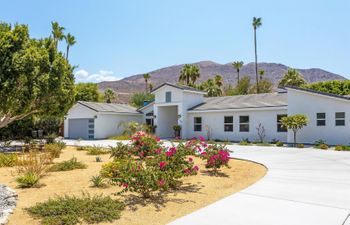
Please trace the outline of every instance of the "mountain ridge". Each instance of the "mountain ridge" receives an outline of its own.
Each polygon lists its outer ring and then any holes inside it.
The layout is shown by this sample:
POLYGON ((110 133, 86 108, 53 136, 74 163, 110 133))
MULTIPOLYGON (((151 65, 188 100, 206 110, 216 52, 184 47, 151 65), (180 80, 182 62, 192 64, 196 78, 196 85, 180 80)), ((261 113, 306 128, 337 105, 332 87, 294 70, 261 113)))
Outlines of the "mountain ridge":
MULTIPOLYGON (((117 81, 106 81, 98 83, 99 88, 102 92, 109 87, 118 93, 120 102, 128 102, 131 94, 137 92, 145 90, 145 83, 143 78, 143 74, 135 74, 117 81)), ((196 62, 191 64, 199 66, 201 75, 197 82, 205 81, 209 78, 219 74, 223 76, 224 83, 236 84, 237 74, 231 63, 221 64, 208 60, 196 62)), ((177 83, 180 71, 184 64, 179 64, 161 68, 148 72, 151 76, 150 81, 155 87, 165 82, 173 83, 177 83)), ((312 82, 332 80, 346 80, 346 78, 342 76, 319 68, 301 69, 296 68, 304 77, 308 82, 312 82)), ((272 63, 262 62, 257 64, 259 69, 265 71, 264 77, 270 79, 272 83, 276 86, 283 75, 290 67, 280 63, 272 63)), ((255 78, 255 66, 253 61, 243 66, 240 71, 240 77, 247 76, 251 77, 251 81, 254 82, 255 78)))

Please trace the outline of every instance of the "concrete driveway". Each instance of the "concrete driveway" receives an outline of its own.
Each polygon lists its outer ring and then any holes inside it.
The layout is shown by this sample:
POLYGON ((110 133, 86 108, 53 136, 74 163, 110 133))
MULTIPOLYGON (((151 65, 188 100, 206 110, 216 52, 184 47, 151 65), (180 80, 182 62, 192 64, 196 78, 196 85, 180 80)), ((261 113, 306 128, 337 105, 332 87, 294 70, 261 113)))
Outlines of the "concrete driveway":
MULTIPOLYGON (((231 157, 250 160, 263 164, 268 168, 268 174, 256 183, 238 193, 232 195, 179 219, 169 225, 350 225, 350 185, 350 152, 340 152, 311 149, 300 149, 273 147, 248 146, 230 145, 229 148, 234 151, 231 157)), ((79 145, 94 145, 107 146, 114 145, 118 141, 102 140, 100 141, 82 141, 79 145)), ((74 145, 74 141, 69 141, 65 143, 74 145)))

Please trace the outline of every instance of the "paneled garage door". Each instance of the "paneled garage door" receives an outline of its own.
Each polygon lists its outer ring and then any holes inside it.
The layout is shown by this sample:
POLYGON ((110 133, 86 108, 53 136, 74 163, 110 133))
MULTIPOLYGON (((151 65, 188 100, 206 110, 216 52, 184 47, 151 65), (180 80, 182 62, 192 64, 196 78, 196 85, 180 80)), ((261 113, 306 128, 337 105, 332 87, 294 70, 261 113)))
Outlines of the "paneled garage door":
POLYGON ((72 139, 80 139, 78 138, 85 139, 94 139, 94 119, 69 119, 69 138, 72 139))

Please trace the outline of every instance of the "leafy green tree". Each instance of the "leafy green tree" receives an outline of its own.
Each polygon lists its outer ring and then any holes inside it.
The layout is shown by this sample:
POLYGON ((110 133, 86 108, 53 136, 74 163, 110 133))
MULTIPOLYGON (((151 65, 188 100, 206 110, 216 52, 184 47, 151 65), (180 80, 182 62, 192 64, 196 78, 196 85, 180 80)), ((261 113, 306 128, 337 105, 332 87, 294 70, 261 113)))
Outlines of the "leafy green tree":
POLYGON ((150 101, 154 100, 154 95, 149 93, 139 92, 135 92, 131 97, 130 105, 131 104, 133 106, 138 108, 143 106, 145 101, 150 101))
POLYGON ((350 95, 350 81, 348 80, 334 80, 330 81, 325 81, 312 83, 303 85, 302 87, 314 90, 338 95, 350 95))
POLYGON ((288 69, 286 73, 284 74, 282 79, 281 80, 280 79, 279 86, 283 87, 288 86, 294 86, 299 87, 306 84, 306 82, 302 75, 296 70, 294 69, 288 69))
POLYGON ((240 70, 243 66, 244 65, 243 61, 236 61, 232 63, 232 65, 234 68, 235 70, 236 68, 237 76, 237 84, 239 84, 240 80, 240 74, 239 76, 240 70))
POLYGON ((255 65, 256 81, 257 93, 259 93, 259 85, 258 72, 257 55, 257 45, 256 30, 262 25, 262 21, 261 18, 259 18, 253 17, 253 21, 252 24, 254 31, 254 42, 255 58, 255 65))
POLYGON ((99 102, 101 98, 101 95, 98 88, 98 85, 94 83, 79 83, 75 85, 75 101, 82 101, 99 102))
POLYGON ((116 94, 112 89, 108 88, 104 91, 104 99, 106 103, 110 103, 116 100, 117 98, 116 94))
POLYGON ((52 38, 35 39, 30 37, 28 26, 16 24, 12 27, 9 23, 0 23, 0 60, 1 64, 0 69, 0 128, 4 127, 15 121, 20 120, 28 116, 36 114, 51 116, 61 116, 65 115, 74 102, 74 81, 73 68, 64 57, 62 53, 57 50, 56 43, 52 38))
POLYGON ((265 75, 265 71, 263 70, 259 70, 258 74, 259 72, 260 82, 262 80, 264 75, 265 75))
MULTIPOLYGON (((273 90, 273 86, 272 82, 269 79, 265 78, 267 79, 263 79, 259 81, 259 93, 271 93, 273 90)), ((257 93, 256 89, 256 85, 255 85, 251 87, 249 92, 252 94, 257 93)))
POLYGON ((180 72, 179 81, 186 84, 187 85, 193 85, 200 76, 200 71, 199 67, 195 65, 185 64, 181 70, 180 72))
POLYGON ((301 114, 294 114, 296 115, 286 116, 288 117, 284 117, 279 121, 283 124, 281 125, 287 128, 287 129, 291 129, 293 131, 294 143, 294 147, 296 144, 296 137, 297 131, 301 129, 308 124, 308 119, 305 115, 301 114))
POLYGON ((149 89, 148 80, 150 79, 150 75, 151 74, 147 73, 143 75, 143 77, 145 81, 146 88, 145 89, 146 93, 148 93, 148 87, 149 89))
POLYGON ((75 45, 76 43, 75 37, 69 33, 63 38, 65 38, 67 46, 66 49, 66 60, 68 60, 69 51, 71 46, 75 45))

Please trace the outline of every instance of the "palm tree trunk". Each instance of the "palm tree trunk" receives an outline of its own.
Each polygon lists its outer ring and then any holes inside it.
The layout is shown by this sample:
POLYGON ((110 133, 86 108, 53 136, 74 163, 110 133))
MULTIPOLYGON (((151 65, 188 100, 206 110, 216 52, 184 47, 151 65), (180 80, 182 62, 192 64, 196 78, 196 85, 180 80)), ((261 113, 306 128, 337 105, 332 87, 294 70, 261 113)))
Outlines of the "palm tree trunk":
POLYGON ((146 89, 146 93, 148 93, 148 82, 149 81, 145 80, 146 87, 145 91, 146 89))
POLYGON ((296 145, 296 131, 293 131, 294 138, 294 142, 293 147, 297 146, 296 145))
POLYGON ((259 93, 259 87, 258 72, 257 57, 257 46, 256 33, 256 29, 254 29, 254 39, 255 55, 255 67, 256 81, 257 93, 259 93))
POLYGON ((237 83, 239 86, 240 78, 239 72, 240 72, 238 68, 237 73, 237 81, 238 79, 237 83))
POLYGON ((69 45, 67 45, 66 56, 66 60, 68 60, 69 49, 69 45))

